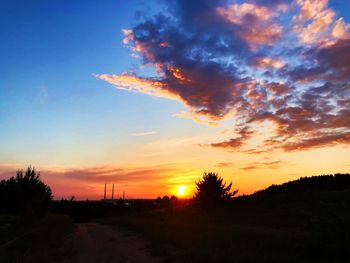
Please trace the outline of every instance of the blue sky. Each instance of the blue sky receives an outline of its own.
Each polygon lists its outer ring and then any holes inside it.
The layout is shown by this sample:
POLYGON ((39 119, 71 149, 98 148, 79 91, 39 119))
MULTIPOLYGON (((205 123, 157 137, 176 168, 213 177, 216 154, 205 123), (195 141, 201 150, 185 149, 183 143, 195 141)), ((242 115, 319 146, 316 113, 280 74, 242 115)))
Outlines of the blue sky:
POLYGON ((76 1, 63 4, 62 1, 10 1, 1 3, 1 28, 2 40, 0 44, 1 60, 1 72, 0 123, 2 128, 0 132, 2 148, 0 155, 3 162, 21 162, 28 159, 37 162, 36 158, 28 158, 28 155, 41 158, 58 150, 80 153, 86 144, 99 144, 98 148, 102 148, 114 138, 127 137, 127 133, 147 131, 159 126, 159 122, 164 123, 179 106, 174 103, 167 103, 151 100, 144 95, 137 96, 124 92, 117 92, 106 83, 96 79, 92 74, 104 72, 122 72, 135 66, 135 62, 130 59, 129 52, 122 44, 122 28, 129 28, 137 10, 144 9, 144 5, 139 1, 107 1, 102 4, 95 1, 76 1))

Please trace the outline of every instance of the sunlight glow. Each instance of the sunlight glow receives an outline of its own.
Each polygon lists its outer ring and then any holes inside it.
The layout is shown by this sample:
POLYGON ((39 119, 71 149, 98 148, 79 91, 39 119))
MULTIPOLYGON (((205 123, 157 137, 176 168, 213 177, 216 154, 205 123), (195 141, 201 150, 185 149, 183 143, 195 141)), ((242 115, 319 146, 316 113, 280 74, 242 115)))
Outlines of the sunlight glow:
POLYGON ((180 187, 179 185, 177 192, 179 196, 184 196, 185 194, 185 192, 186 186, 181 185, 180 187))

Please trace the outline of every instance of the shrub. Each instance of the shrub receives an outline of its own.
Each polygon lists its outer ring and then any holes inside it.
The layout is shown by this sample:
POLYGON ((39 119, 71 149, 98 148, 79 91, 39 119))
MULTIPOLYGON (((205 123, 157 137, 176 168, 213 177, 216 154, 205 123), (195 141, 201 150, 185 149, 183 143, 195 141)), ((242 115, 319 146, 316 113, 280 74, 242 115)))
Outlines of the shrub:
POLYGON ((44 184, 40 179, 40 173, 37 172, 34 167, 28 167, 25 171, 21 170, 17 170, 16 176, 6 180, 2 180, 0 183, 0 210, 7 213, 21 214, 24 217, 38 216, 39 217, 45 214, 52 198, 52 193, 50 187, 44 184))

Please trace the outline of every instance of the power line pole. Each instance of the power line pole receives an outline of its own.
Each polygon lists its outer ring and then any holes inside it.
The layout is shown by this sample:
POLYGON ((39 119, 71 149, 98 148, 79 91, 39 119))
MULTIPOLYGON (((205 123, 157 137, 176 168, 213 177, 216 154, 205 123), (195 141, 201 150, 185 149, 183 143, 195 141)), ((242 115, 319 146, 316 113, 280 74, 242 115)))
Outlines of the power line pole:
POLYGON ((112 202, 114 199, 114 184, 112 184, 112 202))
POLYGON ((105 183, 104 192, 104 200, 106 200, 106 185, 105 183))

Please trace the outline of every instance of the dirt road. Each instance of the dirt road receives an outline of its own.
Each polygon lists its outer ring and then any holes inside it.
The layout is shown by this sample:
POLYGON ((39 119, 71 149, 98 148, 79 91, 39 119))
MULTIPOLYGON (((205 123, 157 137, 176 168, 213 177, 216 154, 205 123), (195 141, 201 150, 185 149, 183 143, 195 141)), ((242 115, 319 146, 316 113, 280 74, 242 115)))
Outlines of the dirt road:
POLYGON ((125 263, 133 263, 140 262, 145 263, 158 262, 162 262, 162 259, 153 257, 150 254, 145 241, 129 233, 104 225, 96 223, 87 223, 83 224, 79 224, 76 231, 75 235, 71 241, 69 246, 71 246, 70 251, 71 251, 70 256, 61 258, 58 262, 61 263, 75 262, 80 263, 116 263, 120 262, 125 263))

